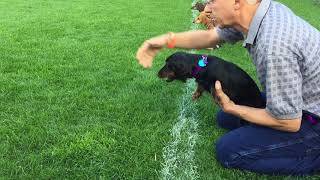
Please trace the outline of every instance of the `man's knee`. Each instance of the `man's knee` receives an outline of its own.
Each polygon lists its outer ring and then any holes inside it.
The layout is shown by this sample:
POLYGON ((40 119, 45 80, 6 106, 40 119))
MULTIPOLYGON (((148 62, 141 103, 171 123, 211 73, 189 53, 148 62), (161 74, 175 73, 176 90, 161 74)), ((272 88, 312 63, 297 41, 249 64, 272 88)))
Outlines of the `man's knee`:
POLYGON ((240 151, 240 147, 237 143, 236 136, 234 140, 231 134, 230 136, 229 133, 220 138, 216 144, 215 148, 216 152, 216 156, 218 161, 225 167, 231 168, 236 167, 241 163, 241 157, 239 153, 240 151))

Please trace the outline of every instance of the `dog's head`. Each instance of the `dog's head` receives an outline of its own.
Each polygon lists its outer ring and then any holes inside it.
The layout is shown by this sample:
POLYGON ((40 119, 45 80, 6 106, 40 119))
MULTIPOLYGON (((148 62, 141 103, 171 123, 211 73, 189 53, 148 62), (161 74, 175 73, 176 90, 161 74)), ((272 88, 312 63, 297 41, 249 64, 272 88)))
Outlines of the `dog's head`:
POLYGON ((204 11, 202 12, 194 19, 193 23, 206 25, 208 29, 212 29, 216 26, 214 21, 212 17, 211 18, 211 13, 208 13, 204 11))
POLYGON ((201 12, 194 20, 193 23, 200 24, 204 24, 205 25, 210 22, 210 20, 207 16, 205 12, 201 12))
POLYGON ((166 82, 170 82, 174 80, 179 80, 185 82, 188 78, 192 78, 192 71, 193 65, 191 61, 192 59, 189 54, 182 52, 178 52, 173 54, 166 59, 166 64, 159 70, 158 75, 159 78, 167 78, 166 82))

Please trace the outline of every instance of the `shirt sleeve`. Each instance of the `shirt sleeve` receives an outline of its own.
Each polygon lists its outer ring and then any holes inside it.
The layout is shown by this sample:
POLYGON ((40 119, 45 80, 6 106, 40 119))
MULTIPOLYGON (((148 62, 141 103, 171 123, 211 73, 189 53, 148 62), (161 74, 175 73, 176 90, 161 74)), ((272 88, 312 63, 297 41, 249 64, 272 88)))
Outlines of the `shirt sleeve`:
POLYGON ((234 44, 235 43, 239 41, 244 39, 243 34, 240 32, 232 28, 219 28, 219 27, 216 29, 219 36, 223 41, 234 44))
POLYGON ((302 107, 303 103, 302 94, 302 77, 297 58, 292 57, 288 56, 278 55, 268 55, 265 61, 266 65, 266 92, 267 98, 266 111, 272 116, 278 119, 290 119, 301 118, 302 114, 302 107))

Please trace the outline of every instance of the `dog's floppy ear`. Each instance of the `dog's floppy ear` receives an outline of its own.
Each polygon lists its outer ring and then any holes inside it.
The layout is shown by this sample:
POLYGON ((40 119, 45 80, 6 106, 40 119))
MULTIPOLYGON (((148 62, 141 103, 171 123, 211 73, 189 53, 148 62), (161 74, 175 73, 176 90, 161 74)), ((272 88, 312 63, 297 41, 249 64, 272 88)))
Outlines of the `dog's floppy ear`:
POLYGON ((174 65, 175 71, 176 72, 180 75, 184 76, 188 76, 192 74, 193 67, 191 67, 193 66, 184 60, 182 60, 178 63, 177 63, 174 65))
POLYGON ((175 64, 170 63, 169 65, 168 63, 168 69, 174 72, 176 72, 177 68, 175 64))
POLYGON ((192 65, 188 64, 187 63, 184 69, 184 74, 187 75, 192 75, 193 67, 192 65))
POLYGON ((192 9, 197 10, 197 6, 199 2, 195 3, 191 8, 192 9))

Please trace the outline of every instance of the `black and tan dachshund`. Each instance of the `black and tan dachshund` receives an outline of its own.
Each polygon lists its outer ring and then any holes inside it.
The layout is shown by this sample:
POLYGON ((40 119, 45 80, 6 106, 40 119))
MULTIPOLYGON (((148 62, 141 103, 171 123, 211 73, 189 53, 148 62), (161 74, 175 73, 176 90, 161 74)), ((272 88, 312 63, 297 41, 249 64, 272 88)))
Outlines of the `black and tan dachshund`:
POLYGON ((215 56, 204 56, 197 54, 193 54, 182 52, 176 52, 170 56, 166 59, 166 63, 158 73, 158 78, 166 78, 168 82, 175 80, 180 80, 184 82, 190 78, 194 78, 198 85, 197 89, 193 94, 192 98, 195 99, 199 98, 204 90, 210 93, 215 97, 214 83, 218 80, 221 82, 222 90, 228 95, 231 100, 237 104, 242 105, 259 108, 264 108, 266 103, 262 97, 260 91, 258 87, 254 81, 246 72, 236 65, 230 62, 224 60, 215 56))

